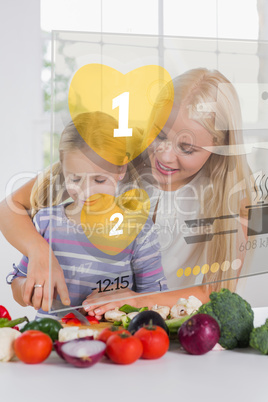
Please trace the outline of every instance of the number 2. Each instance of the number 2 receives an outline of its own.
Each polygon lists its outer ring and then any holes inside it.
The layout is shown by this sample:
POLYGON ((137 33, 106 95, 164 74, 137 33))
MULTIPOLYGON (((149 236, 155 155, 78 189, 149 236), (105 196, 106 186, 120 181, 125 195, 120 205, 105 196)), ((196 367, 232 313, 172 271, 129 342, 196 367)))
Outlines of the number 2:
POLYGON ((132 136, 132 128, 129 128, 128 125, 129 103, 129 92, 125 92, 112 99, 112 110, 119 106, 119 110, 118 129, 114 129, 114 137, 128 137, 132 136))
POLYGON ((120 213, 115 213, 111 216, 110 221, 114 221, 117 217, 118 221, 112 229, 110 230, 109 235, 110 236, 119 235, 123 234, 123 230, 117 230, 119 226, 120 226, 124 219, 123 215, 120 213))

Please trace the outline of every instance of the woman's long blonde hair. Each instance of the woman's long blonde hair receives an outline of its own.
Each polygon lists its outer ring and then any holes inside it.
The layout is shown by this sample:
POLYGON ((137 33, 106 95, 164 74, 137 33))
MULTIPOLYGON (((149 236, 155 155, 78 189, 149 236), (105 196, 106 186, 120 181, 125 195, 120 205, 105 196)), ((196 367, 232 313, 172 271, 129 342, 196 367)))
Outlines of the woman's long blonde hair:
MULTIPOLYGON (((212 135, 215 146, 243 144, 241 111, 237 93, 229 80, 217 70, 211 71, 204 68, 197 68, 186 72, 174 79, 159 95, 148 122, 146 134, 150 137, 150 130, 156 117, 161 111, 161 106, 173 100, 168 97, 174 88, 174 106, 169 119, 176 118, 179 108, 183 107, 185 111, 189 109, 189 118, 198 122, 212 135), (169 85, 173 88, 168 89, 169 85)), ((245 198, 249 204, 251 197, 250 170, 245 155, 235 156, 226 156, 212 153, 203 167, 204 175, 208 178, 211 185, 207 187, 204 198, 205 211, 203 217, 217 217, 236 214, 246 214, 245 210, 241 212, 241 199, 245 198), (240 192, 235 189, 240 187, 240 192)), ((203 283, 211 283, 210 290, 218 290, 222 287, 227 287, 231 290, 235 289, 236 283, 230 274, 231 270, 227 268, 228 264, 238 258, 240 243, 243 239, 241 229, 238 236, 234 234, 215 236, 211 241, 204 243, 206 260, 210 268, 213 263, 218 263, 220 268, 226 262, 226 270, 219 269, 214 273, 210 271, 204 275, 203 283)), ((213 227, 213 232, 230 231, 237 227, 236 219, 214 220, 213 227)), ((170 121, 168 119, 167 126, 171 127, 170 121)), ((238 276, 235 272, 233 277, 238 276)))
POLYGON ((62 169, 62 160, 64 156, 64 152, 69 152, 77 149, 86 152, 93 149, 97 150, 99 156, 118 167, 122 166, 127 163, 127 171, 124 182, 133 184, 133 188, 138 187, 139 180, 138 175, 130 160, 134 159, 141 146, 142 136, 142 131, 134 127, 132 137, 118 137, 114 138, 114 129, 118 128, 118 121, 109 115, 99 111, 79 114, 66 126, 61 135, 59 146, 59 161, 53 164, 51 169, 50 166, 38 176, 32 190, 30 200, 32 209, 31 212, 32 217, 41 209, 50 206, 58 205, 68 197, 66 190, 64 177, 62 169))

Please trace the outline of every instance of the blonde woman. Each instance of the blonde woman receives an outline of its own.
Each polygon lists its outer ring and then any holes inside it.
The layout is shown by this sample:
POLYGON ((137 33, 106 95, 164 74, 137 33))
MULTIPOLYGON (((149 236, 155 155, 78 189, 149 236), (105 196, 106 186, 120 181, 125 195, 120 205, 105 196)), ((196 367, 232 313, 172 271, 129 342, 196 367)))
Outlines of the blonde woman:
MULTIPOLYGON (((158 233, 161 248, 163 267, 170 292, 149 297, 132 302, 144 304, 156 303, 160 305, 172 305, 181 297, 187 297, 192 294, 204 302, 208 299, 210 292, 225 287, 235 292, 237 279, 241 273, 245 255, 239 251, 240 244, 244 242, 247 235, 247 211, 245 207, 250 203, 251 196, 250 171, 245 155, 239 155, 243 142, 241 114, 238 96, 232 84, 220 72, 200 68, 188 71, 175 79, 164 88, 159 95, 152 110, 144 137, 144 144, 147 149, 143 154, 143 159, 138 168, 142 184, 150 197, 151 205, 151 215, 158 233), (172 111, 167 119, 166 111, 171 100, 173 104, 172 111), (155 141, 150 141, 168 119, 155 141), (174 89, 174 101, 172 95, 174 89)), ((107 310, 115 306, 114 302, 104 307, 84 306, 89 313, 102 314, 107 310)))
MULTIPOLYGON (((241 113, 238 97, 232 84, 219 72, 199 68, 187 72, 173 80, 174 94, 173 110, 167 122, 155 141, 148 148, 148 162, 154 178, 150 184, 146 173, 141 174, 145 188, 149 192, 154 220, 160 229, 160 242, 162 246, 164 268, 171 288, 172 280, 174 286, 190 286, 200 273, 204 272, 203 282, 214 282, 236 278, 241 270, 244 256, 239 253, 239 246, 246 236, 247 226, 247 211, 244 206, 249 203, 251 196, 250 171, 245 155, 237 155, 243 144, 241 113), (212 236, 215 232, 223 234, 212 236), (163 252, 163 246, 168 252, 163 252)), ((165 89, 160 94, 150 117, 144 142, 161 123, 170 91, 165 89)), ((229 282, 213 283, 213 290, 228 286, 232 291, 237 286, 235 281, 229 282)))

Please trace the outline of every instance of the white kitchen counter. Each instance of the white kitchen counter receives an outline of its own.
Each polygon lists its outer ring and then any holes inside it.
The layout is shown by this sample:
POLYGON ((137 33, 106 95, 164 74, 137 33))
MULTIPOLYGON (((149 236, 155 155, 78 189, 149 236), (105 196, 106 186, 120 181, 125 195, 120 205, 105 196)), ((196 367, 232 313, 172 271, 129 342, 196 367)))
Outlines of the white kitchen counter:
MULTIPOLYGON (((65 402, 69 402, 77 400, 94 401, 124 401, 129 402, 146 401, 153 402, 168 399, 172 401, 187 401, 252 402, 267 402, 268 398, 267 384, 268 378, 268 357, 252 349, 236 349, 232 351, 213 351, 201 356, 192 356, 181 350, 178 343, 172 343, 169 352, 159 360, 139 360, 133 364, 125 366, 113 364, 106 358, 91 368, 79 369, 68 364, 58 357, 54 351, 44 363, 36 365, 27 365, 17 361, 0 364, 1 402, 14 402, 23 401, 32 402, 55 401, 60 398, 65 402)), ((255 309, 255 325, 261 325, 268 316, 268 308, 255 309)))

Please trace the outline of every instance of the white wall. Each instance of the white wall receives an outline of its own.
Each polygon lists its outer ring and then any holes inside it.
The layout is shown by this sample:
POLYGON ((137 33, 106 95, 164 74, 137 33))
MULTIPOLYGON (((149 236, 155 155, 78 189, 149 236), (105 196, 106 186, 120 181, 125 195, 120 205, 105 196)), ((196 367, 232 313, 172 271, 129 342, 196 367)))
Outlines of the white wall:
MULTIPOLYGON (((0 161, 1 172, 0 181, 0 199, 4 198, 7 185, 16 178, 16 175, 22 173, 26 176, 37 172, 42 163, 41 154, 41 139, 36 137, 38 130, 36 130, 37 122, 41 115, 42 104, 40 74, 41 76, 41 47, 40 16, 40 5, 38 0, 10 0, 1 2, 0 23, 0 46, 1 52, 0 75, 0 83, 1 92, 0 101, 1 119, 0 126, 1 130, 0 161)), ((27 314, 29 318, 34 315, 34 309, 21 307, 12 299, 10 286, 6 285, 5 278, 7 273, 11 270, 13 262, 18 262, 21 254, 8 243, 0 233, 1 266, 0 275, 0 304, 7 306, 12 316, 17 317, 27 314)), ((14 184, 20 185, 21 181, 14 184)))

